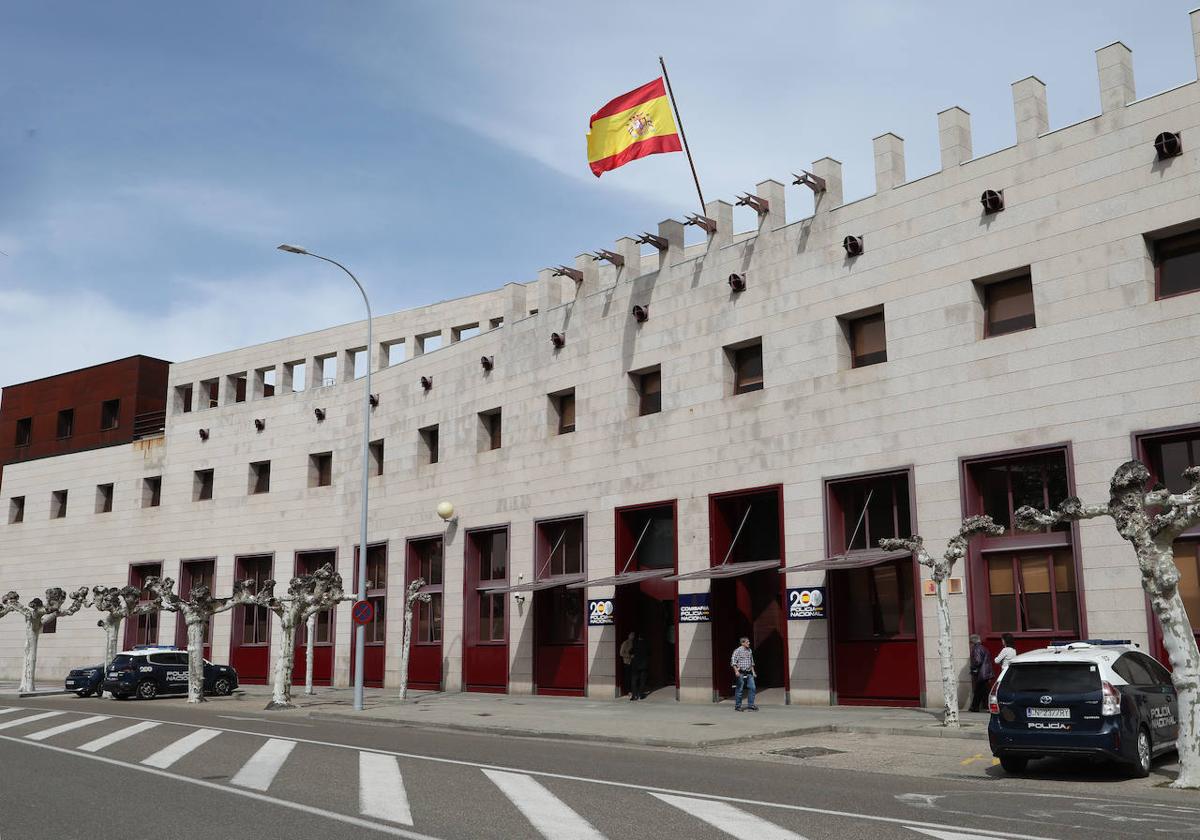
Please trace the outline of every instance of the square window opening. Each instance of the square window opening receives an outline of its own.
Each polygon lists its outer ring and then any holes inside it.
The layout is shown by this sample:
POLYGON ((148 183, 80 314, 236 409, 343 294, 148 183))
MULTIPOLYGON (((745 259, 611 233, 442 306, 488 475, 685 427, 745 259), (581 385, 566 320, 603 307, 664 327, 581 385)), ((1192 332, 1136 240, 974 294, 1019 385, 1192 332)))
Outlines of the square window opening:
POLYGON ((120 399, 110 399, 102 403, 101 408, 101 418, 100 427, 102 431, 112 430, 119 427, 120 413, 120 399))
POLYGON ((201 394, 203 401, 203 407, 211 409, 217 407, 219 403, 219 379, 211 379, 200 382, 201 394))
POLYGON ((249 485, 248 490, 251 495, 265 494, 270 492, 271 466, 271 461, 262 461, 258 462, 252 462, 249 466, 249 485))
POLYGON ((420 443, 419 450, 419 463, 426 465, 431 465, 439 463, 439 428, 436 424, 419 429, 419 436, 420 443))
POLYGON ((70 438, 73 434, 74 418, 74 409, 65 409, 59 411, 57 417, 57 437, 60 439, 70 438))
POLYGON ((385 443, 383 439, 379 439, 369 443, 370 473, 375 476, 382 476, 384 471, 385 443))
POLYGON ((289 391, 293 393, 303 392, 306 388, 307 365, 305 361, 300 360, 284 363, 284 378, 282 384, 284 392, 289 391))
POLYGON ((96 490, 95 513, 99 514, 112 512, 113 506, 114 485, 111 483, 97 485, 96 490))
POLYGON ((8 516, 8 524, 18 524, 24 521, 25 505, 25 496, 10 497, 8 516))
POLYGON ((661 370, 659 366, 630 374, 636 390, 638 399, 638 415, 643 416, 661 412, 661 370))
POLYGON ((984 338, 993 337, 1035 328, 1036 323, 1031 273, 1026 269, 1017 275, 994 281, 983 281, 978 284, 978 290, 984 306, 984 338))
POLYGON ((479 413, 479 452, 496 450, 502 447, 502 409, 498 407, 493 409, 479 413))
POLYGON ((142 490, 142 508, 158 507, 161 502, 161 491, 162 479, 160 475, 153 477, 147 477, 143 479, 142 490))
POLYGON ((64 489, 65 490, 53 491, 51 502, 51 519, 65 518, 67 514, 68 491, 64 489))
POLYGON ((571 388, 549 395, 549 399, 551 419, 551 425, 557 435, 572 433, 576 430, 576 400, 575 389, 571 388))
POLYGON ((1160 299, 1200 291, 1200 230, 1192 230, 1185 233, 1171 236, 1151 238, 1151 247, 1155 269, 1156 299, 1160 299))
POLYGON ((215 473, 213 469, 195 470, 193 485, 193 501, 207 501, 213 499, 213 494, 215 478, 215 473))
POLYGON ((725 351, 732 377, 732 393, 736 395, 761 390, 764 386, 762 348, 761 337, 750 341, 726 347, 725 351))
POLYGON ((175 395, 174 408, 176 413, 190 413, 193 409, 193 403, 194 391, 193 384, 188 384, 176 386, 175 391, 175 395))
POLYGON ((31 445, 32 439, 32 417, 18 419, 16 423, 14 445, 18 447, 31 445))
POLYGON ((881 308, 872 312, 854 316, 848 316, 843 319, 845 333, 850 349, 851 367, 858 368, 887 362, 885 315, 881 308))
POLYGON ((332 485, 332 452, 310 454, 309 459, 309 487, 323 487, 332 485))

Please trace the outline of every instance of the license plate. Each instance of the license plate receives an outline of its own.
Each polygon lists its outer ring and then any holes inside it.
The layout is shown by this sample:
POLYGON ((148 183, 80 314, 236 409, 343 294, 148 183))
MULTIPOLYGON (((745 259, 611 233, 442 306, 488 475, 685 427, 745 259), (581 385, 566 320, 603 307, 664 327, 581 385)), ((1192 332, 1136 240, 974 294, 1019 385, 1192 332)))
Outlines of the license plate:
POLYGON ((1035 708, 1031 707, 1027 709, 1027 718, 1070 719, 1070 708, 1035 708))
POLYGON ((67 680, 65 684, 66 686, 70 687, 75 685, 75 681, 73 680, 67 680))

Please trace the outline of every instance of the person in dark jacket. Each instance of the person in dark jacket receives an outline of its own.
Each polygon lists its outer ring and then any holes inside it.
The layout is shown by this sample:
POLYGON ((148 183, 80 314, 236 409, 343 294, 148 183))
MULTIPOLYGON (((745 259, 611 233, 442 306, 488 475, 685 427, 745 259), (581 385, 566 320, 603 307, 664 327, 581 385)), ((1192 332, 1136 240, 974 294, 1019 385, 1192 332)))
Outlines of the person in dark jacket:
POLYGON ((631 701, 643 699, 647 696, 646 689, 650 652, 648 643, 643 634, 638 632, 632 646, 632 655, 631 668, 632 672, 631 701))
POLYGON ((981 637, 977 634, 971 634, 969 638, 970 644, 970 670, 973 689, 969 711, 977 712, 986 710, 989 687, 994 675, 993 658, 988 650, 982 643, 981 637))

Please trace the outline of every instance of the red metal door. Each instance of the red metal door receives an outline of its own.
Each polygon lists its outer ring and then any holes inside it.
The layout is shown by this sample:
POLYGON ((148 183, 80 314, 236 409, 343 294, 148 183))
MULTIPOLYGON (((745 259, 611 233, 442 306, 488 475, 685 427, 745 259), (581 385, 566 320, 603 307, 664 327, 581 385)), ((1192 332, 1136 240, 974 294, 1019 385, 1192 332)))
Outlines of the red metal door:
POLYGON ((412 639, 409 657, 409 688, 440 691, 442 684, 442 637, 443 573, 443 540, 441 536, 409 540, 405 587, 418 577, 426 581, 423 590, 431 596, 428 603, 417 601, 413 605, 412 639))
POLYGON ((832 608, 834 686, 838 704, 861 705, 916 706, 920 704, 921 684, 919 662, 920 648, 916 630, 913 560, 905 557, 866 568, 830 571, 828 579, 832 608))
MULTIPOLYGON (((202 585, 212 589, 215 572, 215 560, 190 560, 181 562, 181 578, 179 586, 179 596, 186 600, 195 588, 202 585)), ((176 624, 175 645, 183 651, 188 648, 187 629, 182 616, 176 616, 176 624)), ((203 649, 203 658, 211 660, 213 625, 210 617, 203 649)))
MULTIPOLYGON (((314 642, 313 685, 332 686, 333 655, 334 647, 335 609, 320 612, 316 617, 316 632, 314 642)), ((336 549, 298 552, 295 559, 295 575, 311 575, 328 562, 336 569, 337 560, 336 549)), ((293 682, 298 685, 306 681, 307 627, 298 627, 294 639, 293 682)))
MULTIPOLYGON (((147 614, 136 616, 126 621, 124 633, 124 647, 127 651, 137 645, 151 645, 159 643, 159 625, 161 614, 158 610, 147 614)), ((162 563, 149 563, 145 564, 131 565, 129 573, 129 585, 143 590, 147 578, 162 576, 162 563)), ((148 594, 144 592, 139 600, 150 600, 148 594)))
MULTIPOLYGON (((239 682, 245 684, 266 684, 270 669, 270 627, 272 617, 268 608, 242 605, 234 608, 230 658, 231 666, 237 671, 239 682)), ((235 579, 240 581, 251 580, 256 591, 272 575, 273 555, 254 555, 235 558, 235 579)))
MULTIPOLYGON (((367 559, 367 585, 365 595, 374 607, 372 620, 365 627, 364 686, 382 688, 384 683, 386 645, 387 601, 386 594, 388 575, 388 547, 386 542, 368 546, 367 559)), ((349 684, 353 685, 354 679, 357 630, 356 626, 352 631, 350 643, 350 661, 349 684)), ((358 582, 358 547, 356 546, 353 578, 355 582, 355 592, 359 591, 358 582)))
POLYGON ((465 690, 498 693, 507 692, 508 672, 508 637, 507 604, 512 596, 505 593, 480 592, 480 586, 498 586, 506 583, 508 578, 508 528, 499 528, 468 532, 466 562, 464 578, 464 635, 463 682, 465 690))

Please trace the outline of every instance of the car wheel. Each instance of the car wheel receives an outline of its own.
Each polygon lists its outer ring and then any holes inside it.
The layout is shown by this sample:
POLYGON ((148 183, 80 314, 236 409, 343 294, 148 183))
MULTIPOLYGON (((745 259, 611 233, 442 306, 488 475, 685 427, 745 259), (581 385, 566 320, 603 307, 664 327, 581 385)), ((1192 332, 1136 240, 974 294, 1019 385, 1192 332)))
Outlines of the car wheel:
POLYGON ((137 693, 138 698, 144 700, 149 700, 155 698, 157 694, 157 687, 153 681, 146 680, 138 684, 137 693))
POLYGON ((221 677, 214 681, 213 688, 213 693, 219 696, 228 696, 232 694, 232 687, 230 681, 226 678, 221 677))
POLYGON ((115 694, 111 695, 118 701, 124 701, 128 699, 128 695, 115 694))
POLYGON ((1138 732, 1136 743, 1136 757, 1135 762, 1132 766, 1132 775, 1136 778, 1145 778, 1149 776, 1152 758, 1152 746, 1149 733, 1145 728, 1141 728, 1138 732))
POLYGON ((1000 756, 1000 762, 1002 767, 1006 772, 1015 774, 1022 773, 1026 768, 1028 762, 1028 758, 1011 756, 1000 756))
POLYGON ((90 689, 84 689, 76 692, 77 696, 81 698, 85 698, 91 696, 92 692, 90 689))

